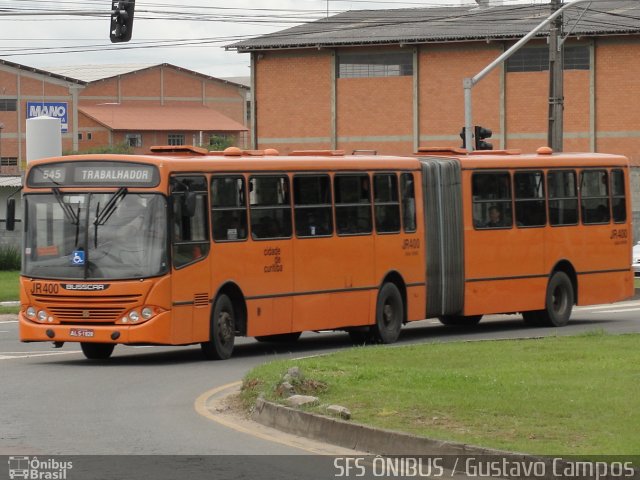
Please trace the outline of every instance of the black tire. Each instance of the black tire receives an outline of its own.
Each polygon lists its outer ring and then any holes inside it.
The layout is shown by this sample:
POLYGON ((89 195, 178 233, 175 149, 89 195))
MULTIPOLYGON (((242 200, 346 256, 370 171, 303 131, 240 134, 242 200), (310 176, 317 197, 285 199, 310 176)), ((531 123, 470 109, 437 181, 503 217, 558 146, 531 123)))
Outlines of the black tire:
POLYGON ((261 336, 256 336, 255 339, 259 342, 263 342, 280 343, 284 344, 289 343, 293 343, 297 341, 301 335, 301 332, 294 332, 290 333, 280 334, 261 336))
POLYGON ((561 271, 557 271, 552 276, 547 287, 545 305, 545 309, 537 312, 541 324, 556 327, 561 327, 566 325, 570 318, 575 299, 573 285, 567 274, 561 271))
POLYGON ((81 348, 84 355, 87 359, 96 360, 105 360, 109 358, 113 352, 116 344, 100 343, 95 343, 81 342, 81 348))
POLYGON ((387 344, 393 343, 398 339, 404 319, 404 306, 401 294, 395 284, 391 283, 385 283, 379 291, 376 307, 376 323, 370 327, 371 342, 387 344))
POLYGON ((210 334, 210 341, 201 343, 201 348, 204 355, 207 359, 216 360, 221 360, 228 359, 231 355, 233 351, 235 339, 235 331, 236 321, 234 307, 230 298, 225 294, 221 294, 215 301, 211 317, 210 334))
POLYGON ((445 315, 438 318, 443 325, 452 326, 465 326, 469 327, 477 325, 481 320, 483 315, 462 316, 464 315, 445 315))

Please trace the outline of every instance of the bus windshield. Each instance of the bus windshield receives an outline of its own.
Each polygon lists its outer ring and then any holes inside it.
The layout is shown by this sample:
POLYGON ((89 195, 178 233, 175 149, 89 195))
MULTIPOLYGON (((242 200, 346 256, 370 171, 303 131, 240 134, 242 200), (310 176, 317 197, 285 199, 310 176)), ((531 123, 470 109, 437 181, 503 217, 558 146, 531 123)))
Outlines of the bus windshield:
POLYGON ((32 194, 24 196, 26 212, 23 274, 31 277, 81 280, 134 279, 161 275, 167 271, 167 205, 165 197, 159 194, 147 194, 129 193, 125 187, 114 193, 61 193, 56 188, 53 194, 32 194))

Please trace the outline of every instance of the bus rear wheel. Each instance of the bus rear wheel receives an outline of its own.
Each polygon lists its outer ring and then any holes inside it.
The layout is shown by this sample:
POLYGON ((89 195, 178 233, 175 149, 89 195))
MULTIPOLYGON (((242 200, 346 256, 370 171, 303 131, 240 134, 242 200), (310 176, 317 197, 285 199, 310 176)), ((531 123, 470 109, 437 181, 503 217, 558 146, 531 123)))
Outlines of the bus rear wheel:
POLYGON ((567 325, 570 318, 575 299, 573 285, 568 275, 561 271, 557 271, 552 276, 548 284, 545 299, 545 309, 523 313, 523 318, 526 324, 534 326, 544 326, 561 327, 567 325))
POLYGON ((95 343, 81 342, 81 348, 84 355, 87 359, 96 360, 105 360, 109 358, 113 352, 116 344, 99 343, 95 343))
POLYGON ((210 341, 201 343, 201 348, 204 355, 207 359, 216 360, 221 360, 228 359, 231 355, 233 351, 235 339, 235 315, 233 303, 229 297, 225 294, 221 294, 215 301, 212 314, 210 330, 210 341))
POLYGON ((452 326, 467 326, 469 327, 477 325, 482 319, 482 315, 473 315, 469 316, 457 315, 445 315, 438 318, 443 325, 452 326))
POLYGON ((256 336, 255 338, 258 342, 285 343, 292 343, 298 340, 301 335, 301 332, 291 332, 293 333, 278 334, 262 336, 256 336))
POLYGON ((404 306, 402 297, 396 285, 392 283, 385 283, 380 290, 377 301, 376 310, 376 323, 370 327, 370 336, 373 343, 381 343, 386 344, 393 343, 398 339, 404 318, 404 306))

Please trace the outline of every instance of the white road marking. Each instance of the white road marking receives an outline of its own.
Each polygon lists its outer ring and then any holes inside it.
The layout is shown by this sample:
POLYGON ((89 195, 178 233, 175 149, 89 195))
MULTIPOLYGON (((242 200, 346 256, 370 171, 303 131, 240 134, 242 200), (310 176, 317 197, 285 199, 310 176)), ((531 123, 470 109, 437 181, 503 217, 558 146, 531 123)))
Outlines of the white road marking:
POLYGON ((580 306, 575 308, 576 311, 602 310, 614 308, 627 308, 631 309, 636 308, 640 308, 640 301, 629 301, 627 302, 622 302, 611 304, 605 304, 590 306, 583 306, 585 307, 580 306))
POLYGON ((602 314, 621 313, 629 313, 637 311, 640 311, 640 308, 633 308, 631 309, 620 309, 606 310, 602 310, 595 312, 589 312, 592 313, 602 314))
POLYGON ((50 356, 55 356, 76 354, 81 352, 79 349, 78 351, 60 352, 22 352, 0 352, 0 361, 5 360, 9 360, 26 358, 30 358, 50 356))
POLYGON ((9 321, 0 321, 0 324, 9 324, 18 323, 18 321, 16 320, 11 320, 9 321))

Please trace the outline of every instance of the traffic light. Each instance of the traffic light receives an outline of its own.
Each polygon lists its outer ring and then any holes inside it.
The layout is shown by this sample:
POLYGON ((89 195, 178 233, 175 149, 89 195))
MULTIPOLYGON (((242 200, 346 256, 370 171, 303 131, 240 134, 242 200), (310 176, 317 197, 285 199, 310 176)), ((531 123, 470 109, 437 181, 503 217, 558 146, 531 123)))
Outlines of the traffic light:
POLYGON ((466 127, 463 127, 459 135, 461 135, 460 136, 462 140, 462 144, 461 148, 464 149, 466 149, 466 127))
POLYGON ((132 36, 132 31, 134 15, 135 0, 121 0, 119 1, 112 1, 111 23, 110 34, 110 39, 112 43, 122 42, 126 42, 130 40, 132 36))
POLYGON ((474 133, 475 141, 474 139, 475 146, 475 150, 493 150, 493 145, 484 140, 492 136, 492 131, 483 127, 479 126, 474 126, 474 133))

